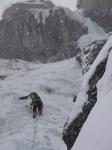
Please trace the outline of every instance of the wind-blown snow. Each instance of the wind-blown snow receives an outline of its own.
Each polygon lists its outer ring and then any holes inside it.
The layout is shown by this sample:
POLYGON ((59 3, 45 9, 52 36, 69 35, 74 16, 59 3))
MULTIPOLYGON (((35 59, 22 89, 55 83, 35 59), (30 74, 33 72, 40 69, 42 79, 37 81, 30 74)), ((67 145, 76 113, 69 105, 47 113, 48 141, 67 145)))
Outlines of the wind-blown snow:
MULTIPOLYGON (((97 102, 93 109, 92 110, 80 133, 78 138, 72 150, 84 150, 88 149, 93 150, 111 150, 112 148, 112 133, 111 129, 112 125, 112 119, 111 115, 112 109, 112 51, 111 49, 107 63, 106 70, 103 76, 99 82, 98 81, 97 87, 98 91, 97 102)), ((107 55, 110 48, 112 48, 112 36, 108 41, 104 48, 103 47, 102 56, 107 55)), ((103 60, 103 57, 102 58, 103 60)))
MULTIPOLYGON (((95 41, 99 40, 103 40, 103 39, 107 38, 106 33, 102 27, 98 26, 98 24, 90 19, 89 17, 85 17, 83 14, 83 10, 79 9, 74 11, 74 12, 65 7, 63 7, 64 10, 67 16, 76 21, 80 22, 80 25, 81 23, 83 28, 83 26, 88 29, 88 34, 82 35, 78 41, 78 46, 82 49, 90 44, 95 41)), ((73 32, 75 32, 74 30, 73 32)))
POLYGON ((102 27, 98 26, 96 22, 92 21, 89 17, 84 17, 83 12, 82 10, 78 10, 77 12, 76 10, 75 17, 80 23, 84 24, 84 26, 88 28, 88 34, 81 36, 81 37, 78 42, 79 47, 82 49, 93 42, 98 40, 102 40, 102 39, 106 38, 106 33, 102 27))
POLYGON ((79 64, 76 61, 74 57, 73 59, 62 61, 63 62, 44 64, 38 64, 28 63, 23 61, 19 61, 0 60, 0 76, 6 76, 5 80, 0 80, 0 150, 9 150, 9 148, 12 150, 65 150, 66 148, 62 140, 62 132, 65 121, 66 122, 68 114, 69 114, 73 103, 72 101, 73 95, 78 93, 79 89, 82 79, 82 77, 79 64), (26 101, 19 101, 18 98, 25 95, 31 93, 29 92, 36 91, 40 96, 44 104, 44 113, 42 117, 38 117, 37 120, 33 120, 31 112, 29 112, 25 106, 26 101))

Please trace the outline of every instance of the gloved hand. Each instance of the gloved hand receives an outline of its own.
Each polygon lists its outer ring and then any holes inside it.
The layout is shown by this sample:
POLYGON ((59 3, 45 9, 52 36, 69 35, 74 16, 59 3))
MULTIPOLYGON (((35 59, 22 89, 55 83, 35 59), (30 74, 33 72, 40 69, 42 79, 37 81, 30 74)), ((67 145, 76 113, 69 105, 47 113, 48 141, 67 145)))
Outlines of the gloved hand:
POLYGON ((19 100, 23 100, 28 98, 28 96, 23 96, 25 97, 20 97, 19 100))
POLYGON ((24 98, 21 97, 19 98, 18 99, 18 100, 22 100, 24 98))

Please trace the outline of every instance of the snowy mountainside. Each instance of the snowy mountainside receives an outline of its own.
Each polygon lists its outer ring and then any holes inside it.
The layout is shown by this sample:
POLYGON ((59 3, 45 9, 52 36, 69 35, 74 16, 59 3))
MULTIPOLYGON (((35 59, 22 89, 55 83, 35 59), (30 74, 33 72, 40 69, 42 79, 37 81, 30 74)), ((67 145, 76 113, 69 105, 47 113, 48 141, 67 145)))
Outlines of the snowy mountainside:
POLYGON ((79 89, 81 83, 83 78, 81 74, 80 66, 77 62, 75 58, 68 60, 61 61, 63 62, 44 64, 38 64, 28 63, 24 61, 17 60, 12 62, 8 60, 0 60, 0 68, 1 68, 7 71, 0 72, 0 74, 7 74, 7 78, 0 80, 0 139, 0 150, 8 150, 10 146, 11 150, 29 150, 33 149, 44 150, 65 150, 66 148, 62 140, 61 136, 63 127, 69 113, 73 104, 72 100, 74 95, 78 93, 79 89), (28 94, 33 91, 36 91, 40 96, 44 104, 44 112, 43 117, 38 117, 37 120, 33 120, 31 112, 27 111, 25 107, 26 101, 19 101, 18 98, 28 94), (9 66, 6 65, 9 64, 9 66))
POLYGON ((74 145, 73 150, 81 150, 85 149, 98 150, 111 150, 112 146, 111 142, 112 136, 111 128, 112 124, 112 120, 110 116, 111 112, 111 108, 112 104, 111 100, 112 96, 112 69, 111 71, 112 63, 112 45, 111 40, 112 42, 112 36, 111 36, 108 41, 103 48, 92 67, 92 71, 95 66, 98 63, 106 57, 108 56, 106 67, 103 77, 98 81, 97 86, 97 92, 98 90, 97 97, 97 102, 93 109, 92 110, 80 133, 76 142, 74 145))
POLYGON ((108 137, 105 138, 105 133, 106 131, 103 129, 108 129, 107 132, 110 131, 110 128, 108 128, 108 124, 111 124, 111 119, 108 119, 108 118, 104 113, 108 114, 111 111, 108 109, 104 109, 106 110, 102 113, 101 113, 106 106, 110 106, 107 101, 108 93, 106 98, 106 92, 111 91, 111 86, 107 85, 112 82, 110 78, 111 74, 111 68, 110 70, 111 62, 111 50, 112 46, 111 42, 112 40, 112 36, 110 36, 105 44, 101 50, 99 54, 89 70, 85 76, 85 78, 77 98, 76 103, 75 103, 68 121, 65 128, 64 129, 64 137, 65 142, 67 145, 68 149, 71 149, 73 145, 73 150, 77 149, 78 150, 88 149, 86 148, 89 147, 89 149, 93 149, 98 150, 107 149, 111 150, 111 142, 103 142, 106 138, 106 141, 110 141, 111 137, 111 131, 108 137), (105 100, 104 104, 99 102, 103 100, 101 99, 105 99, 105 100), (92 118, 94 118, 94 123, 93 120, 91 125, 91 122, 92 118), (102 116, 100 120, 99 116, 102 116), (90 141, 90 144, 88 144, 88 141, 90 141), (95 129, 96 125, 98 127, 95 129), (90 133, 93 131, 93 134, 90 133), (83 129, 83 125, 84 123, 84 127, 83 129), (102 130, 102 134, 100 134, 101 132, 102 130), (99 122, 99 124, 96 123, 99 122), (85 131, 87 130, 88 132, 85 131), (85 137, 86 134, 86 139, 85 137), (99 143, 98 145, 96 144, 99 143))
POLYGON ((82 10, 78 10, 75 12, 71 11, 67 8, 63 7, 56 7, 52 2, 46 1, 41 1, 42 4, 33 1, 27 2, 16 3, 12 5, 4 11, 2 19, 0 22, 0 50, 1 48, 0 55, 1 58, 14 59, 30 60, 30 61, 38 59, 42 62, 48 62, 49 60, 56 61, 75 56, 76 55, 74 43, 78 43, 78 45, 81 49, 90 44, 94 41, 104 38, 106 32, 101 27, 89 18, 84 16, 84 12, 82 10))
MULTIPOLYGON (((8 8, 4 11, 2 19, 0 22, 0 58, 11 59, 19 59, 26 60, 30 61, 38 59, 42 62, 47 62, 50 60, 55 61, 62 60, 69 57, 74 57, 75 55, 74 47, 72 43, 76 42, 82 35, 87 33, 87 29, 81 24, 76 20, 74 20, 66 14, 63 7, 57 7, 51 2, 42 0, 42 4, 33 2, 27 2, 15 3, 8 8)), ((73 12, 69 10, 70 12, 75 13, 73 12)))

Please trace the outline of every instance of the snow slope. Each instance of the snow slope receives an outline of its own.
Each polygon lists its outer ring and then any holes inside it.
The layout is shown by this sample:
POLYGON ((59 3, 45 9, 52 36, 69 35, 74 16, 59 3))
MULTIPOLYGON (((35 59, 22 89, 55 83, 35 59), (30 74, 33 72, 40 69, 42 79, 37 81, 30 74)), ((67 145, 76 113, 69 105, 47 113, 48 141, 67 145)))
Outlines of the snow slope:
POLYGON ((0 150, 9 150, 9 148, 12 150, 65 150, 66 148, 62 140, 62 133, 63 127, 71 108, 73 103, 72 100, 74 94, 77 94, 82 80, 82 77, 79 65, 74 58, 73 59, 67 60, 61 61, 63 62, 44 64, 38 64, 28 63, 23 61, 19 61, 0 60, 0 71, 1 69, 0 76, 6 76, 5 80, 0 80, 0 150), (17 99, 20 97, 28 94, 33 91, 37 91, 43 101, 44 105, 44 112, 43 117, 38 117, 37 120, 34 120, 30 111, 25 107, 26 101, 21 101, 17 99))
MULTIPOLYGON (((96 67, 97 64, 102 60, 109 54, 109 57, 107 63, 106 70, 103 76, 99 82, 98 81, 97 87, 98 89, 97 102, 93 109, 92 110, 80 133, 76 142, 74 145, 72 150, 112 150, 112 133, 111 129, 112 125, 112 119, 111 115, 112 109, 112 69, 112 50, 109 52, 110 48, 112 48, 112 40, 112 36, 111 36, 101 51, 96 60, 92 66, 92 67, 88 73, 86 79, 85 78, 86 82, 85 82, 86 84, 87 80, 93 71, 96 67)), ((86 92, 86 87, 85 89, 85 94, 86 92)), ((74 111, 76 111, 76 110, 74 107, 74 111)), ((71 113, 74 115, 74 112, 71 113)))

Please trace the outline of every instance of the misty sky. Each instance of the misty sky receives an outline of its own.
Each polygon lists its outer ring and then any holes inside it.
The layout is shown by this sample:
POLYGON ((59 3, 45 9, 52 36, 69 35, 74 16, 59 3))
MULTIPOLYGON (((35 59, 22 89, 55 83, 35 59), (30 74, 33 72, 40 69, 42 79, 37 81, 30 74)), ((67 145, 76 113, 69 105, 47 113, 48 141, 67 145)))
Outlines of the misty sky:
MULTIPOLYGON (((75 4, 77 0, 52 0, 56 5, 60 5, 65 6, 71 9, 71 10, 75 10, 76 9, 75 4)), ((0 17, 2 13, 5 8, 7 8, 7 6, 8 6, 12 3, 19 1, 20 2, 25 0, 0 0, 0 17)))
POLYGON ((55 4, 60 5, 62 5, 68 7, 72 10, 75 10, 76 8, 76 1, 78 0, 52 0, 55 4))

